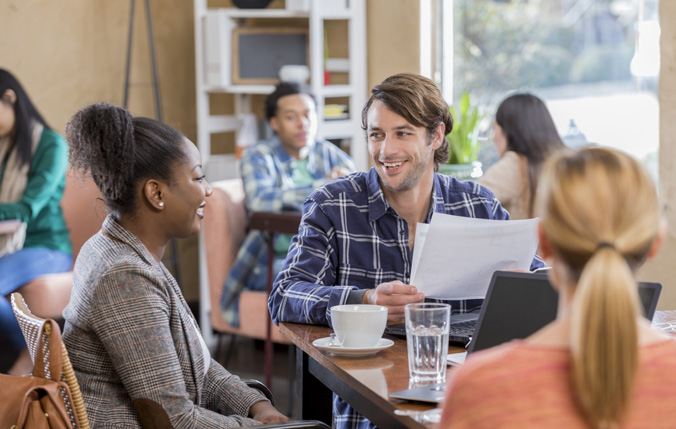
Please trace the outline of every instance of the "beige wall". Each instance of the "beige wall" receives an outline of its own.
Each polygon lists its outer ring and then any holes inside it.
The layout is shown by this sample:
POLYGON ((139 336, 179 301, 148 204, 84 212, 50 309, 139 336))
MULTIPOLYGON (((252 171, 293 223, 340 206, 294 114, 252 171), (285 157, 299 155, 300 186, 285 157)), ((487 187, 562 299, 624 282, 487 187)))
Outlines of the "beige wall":
MULTIPOLYGON (((129 1, 58 0, 3 0, 0 4, 0 27, 3 31, 0 47, 0 67, 7 68, 18 76, 41 111, 52 126, 62 132, 68 118, 79 108, 88 103, 105 100, 121 104, 129 11, 129 1)), ((196 136, 195 110, 193 4, 190 0, 165 0, 154 3, 153 16, 164 120, 192 139, 196 136)), ((676 2, 662 0, 661 5, 662 39, 662 66, 660 86, 661 134, 660 160, 661 180, 660 186, 670 226, 663 250, 655 260, 648 263, 640 273, 642 279, 660 281, 665 287, 659 308, 676 308, 675 266, 676 252, 676 171, 673 167, 676 151, 676 26, 666 25, 676 19, 676 2)), ((367 59, 369 89, 394 72, 419 72, 419 9, 417 0, 367 0, 367 59)), ((134 114, 154 116, 147 50, 143 1, 137 4, 132 79, 135 83, 131 90, 130 107, 134 114)), ((188 299, 197 299, 197 255, 196 240, 181 240, 179 245, 182 256, 180 281, 188 299)), ((276 0, 273 6, 280 7, 282 1, 276 0)))
POLYGON ((419 39, 420 27, 420 10, 418 0, 367 0, 367 84, 369 89, 394 73, 406 72, 419 73, 420 69, 419 57, 420 53, 419 39))

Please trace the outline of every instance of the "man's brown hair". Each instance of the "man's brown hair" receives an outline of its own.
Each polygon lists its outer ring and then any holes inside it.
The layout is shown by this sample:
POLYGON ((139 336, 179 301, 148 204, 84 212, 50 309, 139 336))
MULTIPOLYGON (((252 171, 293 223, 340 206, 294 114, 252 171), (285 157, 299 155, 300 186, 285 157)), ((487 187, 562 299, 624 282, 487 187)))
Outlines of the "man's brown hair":
MULTIPOLYGON (((403 73, 388 77, 380 84, 372 88, 372 94, 362 110, 362 129, 366 132, 368 127, 367 120, 367 113, 375 99, 380 101, 388 108, 405 119, 409 123, 418 127, 423 127, 427 130, 428 136, 431 139, 440 122, 445 124, 445 136, 451 132, 453 125, 453 119, 448 107, 439 89, 433 81, 425 77, 415 74, 403 73)), ((440 163, 446 163, 450 158, 448 141, 444 138, 440 147, 434 152, 434 167, 436 172, 440 163)))

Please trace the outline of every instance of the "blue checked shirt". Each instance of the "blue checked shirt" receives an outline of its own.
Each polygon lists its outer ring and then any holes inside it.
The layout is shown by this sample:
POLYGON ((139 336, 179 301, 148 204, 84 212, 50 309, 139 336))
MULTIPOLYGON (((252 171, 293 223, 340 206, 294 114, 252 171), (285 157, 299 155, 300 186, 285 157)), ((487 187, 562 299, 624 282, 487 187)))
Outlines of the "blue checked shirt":
MULTIPOLYGON (((351 171, 355 170, 352 158, 335 145, 326 141, 317 141, 307 148, 307 169, 314 180, 311 185, 298 186, 294 183, 293 174, 296 167, 296 161, 283 147, 278 138, 274 135, 271 139, 259 142, 245 151, 242 156, 241 167, 245 196, 245 204, 248 211, 264 211, 301 210, 303 202, 312 191, 327 182, 327 174, 335 167, 343 167, 351 171)), ((234 326, 239 326, 237 303, 239 295, 246 288, 265 290, 266 284, 254 284, 250 279, 259 278, 265 279, 267 267, 267 244, 264 235, 258 231, 250 231, 241 246, 234 264, 225 282, 221 299, 221 305, 224 319, 234 326)))
MULTIPOLYGON (((382 283, 398 280, 406 284, 410 281, 412 253, 408 244, 408 225, 387 202, 380 188, 376 170, 372 168, 369 172, 360 172, 333 181, 312 193, 304 203, 303 216, 298 235, 294 237, 283 268, 277 277, 269 301, 269 307, 274 323, 285 322, 332 325, 329 309, 333 306, 347 303, 352 291, 371 289, 382 283)), ((428 224, 434 212, 470 217, 501 220, 509 220, 509 214, 502 207, 491 191, 473 182, 458 180, 450 176, 435 174, 432 200, 427 219, 428 224)), ((373 426, 340 398, 334 397, 333 409, 335 428, 366 428, 373 426)), ((479 307, 483 300, 448 301, 456 313, 471 311, 479 307)), ((544 266, 543 261, 536 254, 530 269, 544 266)))

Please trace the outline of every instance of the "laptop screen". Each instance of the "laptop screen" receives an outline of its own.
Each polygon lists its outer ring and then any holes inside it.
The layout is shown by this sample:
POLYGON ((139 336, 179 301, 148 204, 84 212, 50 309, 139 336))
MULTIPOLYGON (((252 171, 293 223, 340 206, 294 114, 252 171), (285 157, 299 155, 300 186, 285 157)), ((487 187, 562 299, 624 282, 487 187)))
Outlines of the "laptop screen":
MULTIPOLYGON (((495 346, 514 339, 524 339, 555 319, 557 311, 558 295, 550 284, 546 273, 525 273, 497 271, 493 276, 472 340, 467 348, 469 353, 495 346)), ((644 316, 651 320, 654 314, 661 289, 661 285, 657 283, 639 283, 639 294, 643 310, 644 316)))

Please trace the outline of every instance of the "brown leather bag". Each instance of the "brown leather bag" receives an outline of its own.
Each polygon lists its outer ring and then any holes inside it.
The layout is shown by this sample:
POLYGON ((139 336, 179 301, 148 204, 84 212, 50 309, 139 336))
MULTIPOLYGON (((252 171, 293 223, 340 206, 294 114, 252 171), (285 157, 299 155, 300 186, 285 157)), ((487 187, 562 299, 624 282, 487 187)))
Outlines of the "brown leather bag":
POLYGON ((61 381, 62 357, 62 344, 59 326, 53 320, 47 320, 42 326, 41 331, 38 335, 38 343, 36 347, 34 374, 20 377, 0 374, 0 428, 40 428, 73 428, 68 410, 73 402, 70 391, 65 382, 61 381), (43 344, 43 329, 49 338, 49 361, 46 362, 43 344), (67 407, 62 395, 66 395, 68 399, 67 407), (45 373, 46 365, 49 370, 49 376, 45 373))

